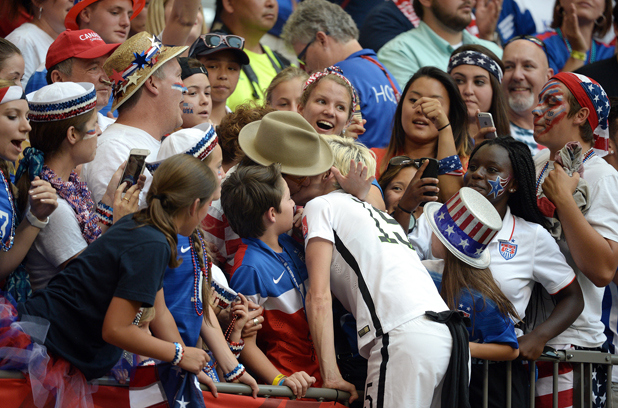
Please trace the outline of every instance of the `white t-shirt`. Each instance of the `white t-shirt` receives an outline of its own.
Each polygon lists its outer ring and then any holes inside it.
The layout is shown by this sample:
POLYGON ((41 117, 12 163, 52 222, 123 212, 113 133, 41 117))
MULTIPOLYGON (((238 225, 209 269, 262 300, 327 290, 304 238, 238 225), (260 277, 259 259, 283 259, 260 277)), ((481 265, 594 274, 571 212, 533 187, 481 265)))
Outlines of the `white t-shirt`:
POLYGON ((50 216, 48 225, 41 230, 30 249, 25 259, 25 266, 29 273, 32 289, 37 290, 46 287, 51 278, 61 271, 59 266, 85 249, 88 245, 82 234, 75 212, 65 199, 58 197, 58 206, 50 216))
POLYGON ((54 39, 35 25, 31 23, 24 23, 9 34, 5 38, 18 47, 22 54, 25 62, 25 70, 22 82, 24 85, 28 83, 29 78, 40 65, 45 62, 47 52, 54 39))
MULTIPOLYGON (((554 294, 570 284, 575 278, 575 274, 566 261, 554 239, 542 226, 512 215, 508 206, 502 228, 490 242, 488 248, 491 258, 490 269, 495 280, 502 291, 513 304, 520 318, 523 319, 530 299, 534 283, 539 282, 550 294, 554 294)), ((431 253, 431 228, 424 215, 418 219, 416 227, 407 237, 423 259, 435 259, 431 253)), ((517 334, 522 335, 521 331, 517 329, 517 334)))
MULTIPOLYGON (((81 177, 87 184, 95 203, 99 202, 105 193, 108 185, 114 173, 122 163, 128 159, 131 149, 147 149, 151 152, 146 161, 155 161, 160 147, 162 143, 143 130, 130 126, 114 123, 108 127, 98 139, 95 159, 91 162, 83 165, 81 177)), ((144 208, 146 204, 145 197, 152 181, 152 174, 146 168, 143 174, 147 176, 144 188, 140 194, 140 208, 144 208)))
MULTIPOLYGON (((618 172, 603 159, 595 155, 584 163, 584 177, 589 187, 589 195, 588 200, 590 207, 585 217, 594 230, 606 239, 618 242, 618 199, 615 194, 618 190, 618 172)), ((572 258, 566 240, 559 240, 558 244, 568 263, 575 271, 582 290, 585 304, 583 312, 572 325, 559 336, 552 340, 552 344, 571 344, 586 347, 599 347, 605 342, 604 326, 601 319, 604 288, 600 288, 594 285, 584 274, 580 272, 572 258)), ((534 157, 537 177, 549 158, 549 150, 545 149, 534 157)), ((555 166, 552 160, 543 176, 543 181, 547 175, 555 166)))
POLYGON ((110 125, 114 123, 116 119, 113 119, 101 114, 102 113, 97 112, 98 122, 100 128, 103 133, 107 128, 110 125))
POLYGON ((433 281, 414 250, 410 246, 401 227, 393 218, 341 190, 338 190, 311 200, 304 209, 303 228, 306 244, 311 238, 320 237, 333 243, 333 252, 330 283, 333 294, 356 319, 359 353, 368 359, 371 344, 375 338, 429 311, 441 312, 449 309, 440 296, 433 281))

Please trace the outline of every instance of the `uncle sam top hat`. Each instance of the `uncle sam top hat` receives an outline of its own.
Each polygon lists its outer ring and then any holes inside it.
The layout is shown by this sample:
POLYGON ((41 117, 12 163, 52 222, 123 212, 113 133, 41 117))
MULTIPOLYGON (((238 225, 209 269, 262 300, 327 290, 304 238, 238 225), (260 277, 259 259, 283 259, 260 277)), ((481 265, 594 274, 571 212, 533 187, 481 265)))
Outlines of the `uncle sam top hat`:
POLYGON ((434 202, 426 203, 424 213, 434 233, 452 254, 464 262, 476 268, 483 269, 488 267, 490 262, 490 255, 486 248, 489 243, 502 227, 502 221, 498 213, 491 203, 477 191, 467 187, 463 187, 444 204, 434 202))

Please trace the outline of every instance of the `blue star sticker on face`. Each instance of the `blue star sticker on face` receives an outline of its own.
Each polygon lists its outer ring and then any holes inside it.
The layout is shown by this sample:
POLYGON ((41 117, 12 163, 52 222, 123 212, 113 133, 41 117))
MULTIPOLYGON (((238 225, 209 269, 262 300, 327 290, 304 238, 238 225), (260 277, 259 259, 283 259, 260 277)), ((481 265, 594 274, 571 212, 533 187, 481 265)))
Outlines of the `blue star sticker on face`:
POLYGON ((488 195, 489 196, 493 194, 495 198, 499 196, 503 193, 505 187, 508 182, 508 177, 507 179, 503 179, 499 176, 494 180, 488 180, 488 183, 492 186, 491 190, 488 195))

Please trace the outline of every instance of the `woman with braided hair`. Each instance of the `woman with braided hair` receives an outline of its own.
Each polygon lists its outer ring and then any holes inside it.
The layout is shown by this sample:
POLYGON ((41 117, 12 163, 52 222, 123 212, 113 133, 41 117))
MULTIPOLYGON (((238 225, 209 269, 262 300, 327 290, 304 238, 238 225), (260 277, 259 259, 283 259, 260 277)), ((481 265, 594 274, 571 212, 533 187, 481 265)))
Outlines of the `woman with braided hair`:
MULTIPOLYGON (((527 146, 509 136, 485 141, 474 149, 470 157, 467 173, 464 177, 464 186, 472 188, 479 192, 493 204, 503 220, 502 228, 488 246, 491 256, 490 269, 501 290, 513 304, 519 316, 524 319, 535 282, 540 283, 552 297, 556 304, 552 313, 546 320, 524 335, 520 328, 516 328, 521 358, 525 360, 538 358, 547 342, 561 333, 573 323, 583 309, 583 296, 573 270, 569 267, 556 242, 544 227, 546 221, 536 206, 535 171, 531 154, 527 146)), ((422 216, 416 227, 409 235, 409 239, 422 259, 434 259, 431 250, 431 229, 422 216)), ((527 406, 529 399, 527 395, 527 371, 518 363, 513 363, 513 406, 527 406)), ((498 388, 505 384, 502 377, 505 371, 501 364, 491 364, 490 369, 490 405, 497 404, 491 400, 507 394, 498 388)), ((477 375, 482 376, 482 365, 473 364, 472 379, 477 375)), ((482 401, 482 394, 474 395, 471 389, 470 401, 482 401)))

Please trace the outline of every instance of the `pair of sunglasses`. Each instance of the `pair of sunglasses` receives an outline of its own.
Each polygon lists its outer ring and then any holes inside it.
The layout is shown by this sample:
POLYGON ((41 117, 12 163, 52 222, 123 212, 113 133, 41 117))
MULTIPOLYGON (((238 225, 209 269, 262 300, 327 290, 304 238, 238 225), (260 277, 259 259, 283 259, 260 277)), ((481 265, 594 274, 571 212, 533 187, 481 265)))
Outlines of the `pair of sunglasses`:
POLYGON ((505 46, 517 40, 521 40, 521 39, 529 41, 542 48, 544 52, 547 52, 545 44, 542 40, 530 35, 520 35, 514 37, 509 40, 505 46))
POLYGON ((389 165, 388 163, 387 171, 393 167, 399 167, 401 166, 406 167, 413 166, 418 169, 421 167, 422 163, 421 159, 412 159, 407 156, 395 156, 389 160, 389 165))
MULTIPOLYGON (((199 40, 201 40, 206 47, 211 48, 216 48, 225 43, 228 47, 237 49, 241 50, 244 48, 245 40, 244 38, 236 35, 231 35, 212 33, 200 35, 199 40)), ((189 51, 189 55, 192 55, 198 43, 195 42, 189 51)))

